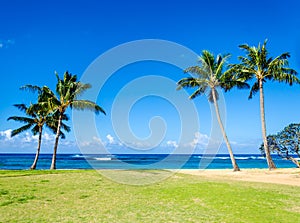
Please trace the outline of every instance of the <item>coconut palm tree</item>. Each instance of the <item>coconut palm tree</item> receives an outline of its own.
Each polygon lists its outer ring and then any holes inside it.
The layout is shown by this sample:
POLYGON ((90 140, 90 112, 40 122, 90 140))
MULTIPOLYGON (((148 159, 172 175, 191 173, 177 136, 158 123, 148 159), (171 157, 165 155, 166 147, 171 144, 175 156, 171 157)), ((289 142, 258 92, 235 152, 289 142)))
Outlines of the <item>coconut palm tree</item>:
POLYGON ((239 88, 245 88, 250 87, 240 79, 232 76, 224 70, 224 66, 226 62, 230 55, 228 54, 223 56, 218 54, 216 58, 214 55, 208 51, 204 50, 199 58, 200 66, 194 66, 190 67, 185 70, 186 74, 188 72, 193 74, 196 76, 187 77, 180 80, 177 84, 178 85, 177 89, 186 88, 197 88, 194 93, 191 94, 189 98, 192 99, 200 95, 204 95, 208 93, 208 100, 214 104, 215 109, 217 118, 221 131, 229 152, 234 172, 240 170, 237 164, 229 141, 224 128, 220 115, 218 103, 219 96, 218 92, 218 88, 223 89, 227 91, 231 89, 235 86, 239 88))
MULTIPOLYGON (((21 111, 26 113, 26 117, 18 116, 12 116, 7 119, 21 122, 26 124, 19 128, 12 131, 11 137, 15 136, 31 128, 33 135, 39 134, 38 141, 38 145, 34 161, 30 168, 31 170, 36 169, 37 164, 40 152, 42 137, 43 130, 43 126, 46 125, 52 132, 56 132, 56 128, 58 123, 58 113, 50 114, 48 109, 40 104, 33 104, 28 107, 24 104, 15 104, 14 106, 18 108, 21 111)), ((70 131, 70 127, 63 123, 62 127, 66 132, 70 131)), ((68 116, 64 116, 62 120, 68 120, 68 116)), ((60 132, 61 137, 64 138, 65 136, 63 132, 60 132)))
POLYGON ((88 89, 91 88, 91 84, 84 84, 77 80, 77 76, 70 74, 68 71, 64 73, 64 78, 60 80, 60 78, 56 72, 57 81, 56 90, 57 95, 51 91, 47 86, 42 88, 43 93, 41 99, 45 103, 50 107, 52 111, 58 112, 58 121, 55 140, 53 155, 50 169, 56 169, 56 157, 59 139, 59 134, 61 127, 62 121, 65 113, 68 108, 80 110, 89 110, 93 111, 97 114, 101 113, 106 114, 104 110, 100 106, 95 103, 91 101, 87 100, 78 99, 78 97, 88 89))
POLYGON ((258 44, 258 47, 253 46, 251 47, 246 44, 241 45, 238 47, 246 52, 246 56, 239 56, 240 64, 234 64, 230 66, 232 75, 237 75, 241 77, 246 81, 256 80, 255 81, 250 90, 249 99, 251 99, 253 95, 259 91, 260 97, 260 112, 262 129, 262 133, 264 148, 269 170, 275 169, 276 167, 272 159, 268 146, 266 128, 265 114, 264 95, 264 83, 271 80, 274 81, 285 82, 291 85, 294 83, 300 83, 299 79, 296 76, 297 72, 294 70, 289 68, 288 59, 291 55, 288 53, 284 53, 274 58, 268 56, 268 52, 266 48, 267 39, 262 45, 258 44))

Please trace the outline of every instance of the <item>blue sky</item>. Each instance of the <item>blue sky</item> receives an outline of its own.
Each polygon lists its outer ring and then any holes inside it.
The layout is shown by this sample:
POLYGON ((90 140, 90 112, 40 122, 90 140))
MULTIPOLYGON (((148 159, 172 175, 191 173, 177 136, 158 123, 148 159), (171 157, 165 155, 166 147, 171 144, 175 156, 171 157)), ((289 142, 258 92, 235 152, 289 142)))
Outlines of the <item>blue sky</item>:
MULTIPOLYGON (((35 152, 36 138, 32 137, 29 132, 14 138, 9 137, 10 130, 19 127, 18 123, 5 121, 9 116, 21 114, 11 105, 18 103, 33 103, 36 97, 31 93, 19 91, 19 87, 25 84, 46 85, 54 89, 56 80, 54 74, 55 70, 61 75, 67 70, 81 77, 89 65, 100 55, 112 48, 130 41, 145 39, 162 39, 180 44, 199 54, 204 48, 215 53, 232 53, 231 62, 237 62, 237 56, 243 53, 238 48, 239 44, 246 43, 256 45, 268 38, 268 47, 272 57, 287 51, 291 53, 290 66, 298 71, 300 70, 300 18, 299 13, 300 3, 296 0, 256 0, 198 1, 194 0, 176 1, 55 1, 31 1, 1 0, 0 5, 0 73, 2 78, 0 112, 0 152, 35 152)), ((180 69, 173 66, 148 61, 124 67, 114 74, 103 88, 97 101, 107 112, 107 116, 96 116, 96 124, 102 142, 117 153, 120 142, 112 126, 111 113, 112 104, 119 90, 132 80, 147 75, 161 75, 176 81, 185 76, 180 69)), ((233 150, 238 153, 256 153, 261 140, 261 132, 258 95, 248 101, 248 91, 233 90, 224 94, 227 114, 226 119, 228 136, 233 145, 233 150)), ((180 133, 180 119, 175 108, 165 100, 154 97, 148 97, 136 103, 130 112, 130 123, 132 130, 138 137, 145 138, 150 134, 148 124, 151 117, 161 116, 169 127, 158 152, 169 151, 177 144, 180 133)), ((275 133, 292 122, 300 122, 299 104, 300 86, 291 87, 276 83, 266 83, 265 90, 267 133, 275 133)), ((205 97, 199 97, 193 101, 197 107, 200 126, 199 130, 193 134, 194 142, 203 147, 207 142, 211 127, 211 115, 209 105, 205 97)), ((66 140, 61 141, 59 152, 79 152, 73 130, 66 140)), ((53 136, 46 132, 43 143, 42 152, 52 152, 53 136)), ((220 151, 225 153, 226 149, 222 147, 220 151)))

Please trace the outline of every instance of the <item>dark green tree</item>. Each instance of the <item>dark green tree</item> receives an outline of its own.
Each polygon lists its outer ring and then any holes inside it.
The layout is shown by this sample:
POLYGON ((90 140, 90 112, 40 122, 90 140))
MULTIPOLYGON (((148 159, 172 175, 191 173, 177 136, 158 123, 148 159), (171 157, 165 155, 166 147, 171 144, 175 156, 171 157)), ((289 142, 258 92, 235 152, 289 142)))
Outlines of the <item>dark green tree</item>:
MULTIPOLYGON (((267 140, 270 151, 276 153, 281 157, 288 160, 292 161, 298 168, 300 168, 300 164, 298 160, 294 158, 293 154, 294 155, 297 155, 299 159, 300 157, 300 147, 299 149, 300 141, 300 124, 291 124, 286 127, 280 132, 274 135, 271 135, 267 136, 267 140)), ((262 144, 259 149, 261 150, 262 154, 266 155, 265 154, 264 148, 264 144, 262 144)))

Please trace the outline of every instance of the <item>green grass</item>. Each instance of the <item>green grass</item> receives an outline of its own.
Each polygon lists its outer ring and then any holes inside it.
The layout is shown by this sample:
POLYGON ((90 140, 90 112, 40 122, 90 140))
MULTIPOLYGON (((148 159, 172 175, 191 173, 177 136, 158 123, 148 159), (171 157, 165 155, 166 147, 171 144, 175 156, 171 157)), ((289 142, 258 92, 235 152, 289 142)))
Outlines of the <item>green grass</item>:
MULTIPOLYGON (((300 188, 291 186, 227 181, 209 180, 194 176, 178 174, 158 183, 145 186, 134 186, 112 182, 93 170, 68 171, 0 171, 0 222, 231 222, 297 222, 300 218, 300 188)), ((132 170, 132 174, 139 173, 132 170)))

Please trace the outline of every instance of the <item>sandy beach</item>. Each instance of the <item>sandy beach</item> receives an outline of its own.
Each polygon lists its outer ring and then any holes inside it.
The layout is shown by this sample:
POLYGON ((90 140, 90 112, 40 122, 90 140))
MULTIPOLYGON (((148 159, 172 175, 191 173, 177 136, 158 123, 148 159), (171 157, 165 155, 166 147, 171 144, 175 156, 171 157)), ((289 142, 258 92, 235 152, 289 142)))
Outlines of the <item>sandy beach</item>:
POLYGON ((190 174, 199 176, 212 179, 236 180, 238 181, 261 182, 265 183, 280 184, 296 186, 300 187, 300 169, 294 168, 288 168, 284 169, 278 169, 270 171, 266 169, 243 169, 238 172, 234 172, 228 169, 218 170, 215 169, 207 170, 183 169, 178 171, 179 173, 190 174))

